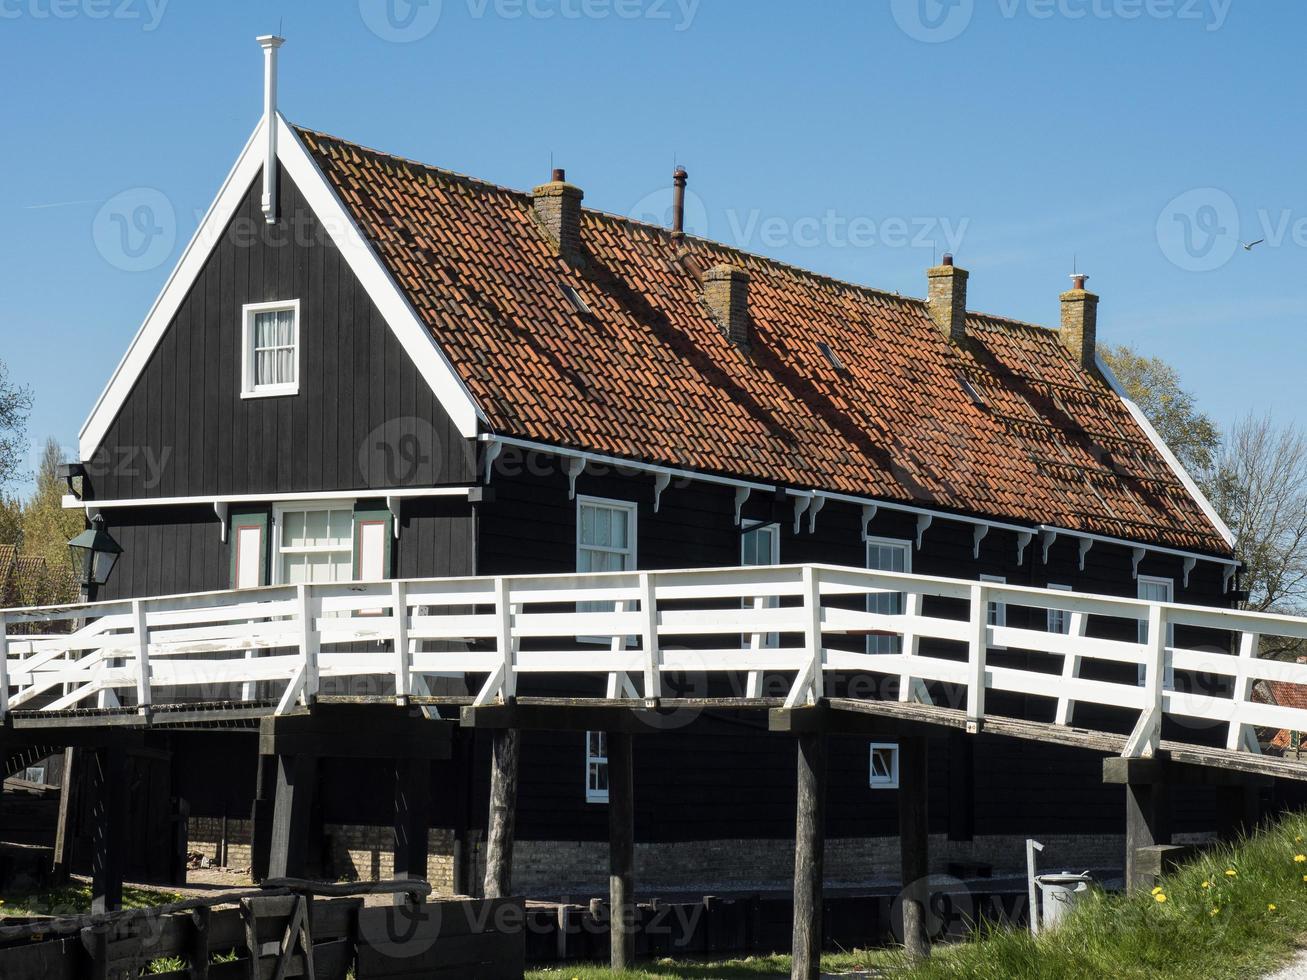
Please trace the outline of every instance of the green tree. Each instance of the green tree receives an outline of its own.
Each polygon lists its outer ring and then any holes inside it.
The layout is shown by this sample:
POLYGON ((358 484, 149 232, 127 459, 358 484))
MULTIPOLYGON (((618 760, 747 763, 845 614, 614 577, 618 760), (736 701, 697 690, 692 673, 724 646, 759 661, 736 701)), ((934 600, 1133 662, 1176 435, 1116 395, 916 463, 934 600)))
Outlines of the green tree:
POLYGON ((1211 418, 1199 410, 1194 396, 1182 387, 1179 376, 1173 367, 1159 358, 1144 356, 1127 345, 1101 347, 1101 354, 1131 399, 1137 404, 1184 467, 1205 490, 1211 481, 1221 446, 1221 433, 1211 418))
POLYGON ((18 498, 8 497, 0 493, 0 545, 16 545, 21 534, 22 504, 18 498))
POLYGON ((47 439, 38 470, 35 491, 22 508, 20 518, 23 555, 43 558, 45 562, 43 581, 38 584, 39 602, 54 603, 73 601, 77 596, 77 589, 66 542, 85 528, 82 511, 63 509, 62 499, 66 491, 66 483, 59 475, 59 467, 63 461, 63 451, 55 439, 47 439))

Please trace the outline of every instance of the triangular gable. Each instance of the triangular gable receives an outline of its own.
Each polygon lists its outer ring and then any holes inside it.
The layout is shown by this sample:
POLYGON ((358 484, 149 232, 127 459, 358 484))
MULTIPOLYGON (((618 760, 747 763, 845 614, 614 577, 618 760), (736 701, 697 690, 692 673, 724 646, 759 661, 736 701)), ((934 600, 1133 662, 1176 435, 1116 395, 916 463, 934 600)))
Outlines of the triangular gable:
MULTIPOLYGON (((297 186, 400 343, 463 437, 474 438, 485 417, 451 364, 337 196, 291 126, 276 115, 278 158, 286 173, 297 186)), ((82 428, 79 441, 80 459, 92 459, 143 371, 263 165, 265 120, 260 121, 228 176, 82 428)))

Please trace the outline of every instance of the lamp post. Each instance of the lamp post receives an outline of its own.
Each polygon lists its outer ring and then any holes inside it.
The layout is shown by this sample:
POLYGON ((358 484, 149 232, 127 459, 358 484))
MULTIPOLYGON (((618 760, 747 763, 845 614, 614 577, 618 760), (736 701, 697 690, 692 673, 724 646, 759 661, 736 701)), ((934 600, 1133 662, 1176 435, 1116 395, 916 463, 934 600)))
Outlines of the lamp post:
POLYGON ((105 531, 103 517, 98 515, 90 522, 92 526, 68 542, 69 552, 74 565, 80 575, 80 581, 86 602, 94 602, 99 588, 105 584, 123 551, 122 547, 105 531))

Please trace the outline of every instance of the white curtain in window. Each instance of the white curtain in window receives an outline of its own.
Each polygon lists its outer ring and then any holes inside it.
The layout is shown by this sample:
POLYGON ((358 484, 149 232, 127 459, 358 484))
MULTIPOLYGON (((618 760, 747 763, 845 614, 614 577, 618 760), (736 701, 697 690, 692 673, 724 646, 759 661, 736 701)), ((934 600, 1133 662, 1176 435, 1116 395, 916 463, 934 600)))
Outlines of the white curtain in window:
POLYGON ((294 384, 296 380, 296 345, 295 314, 293 309, 258 313, 255 317, 255 386, 294 384))

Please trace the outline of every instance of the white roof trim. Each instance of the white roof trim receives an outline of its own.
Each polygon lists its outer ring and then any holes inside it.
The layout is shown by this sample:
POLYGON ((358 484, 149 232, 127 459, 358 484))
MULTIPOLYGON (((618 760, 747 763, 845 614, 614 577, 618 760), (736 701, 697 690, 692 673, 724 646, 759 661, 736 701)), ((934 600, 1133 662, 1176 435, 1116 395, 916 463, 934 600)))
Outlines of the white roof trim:
POLYGON ((464 486, 442 486, 438 487, 364 488, 354 490, 289 492, 285 493, 255 493, 177 497, 83 500, 71 495, 63 495, 62 508, 71 510, 84 509, 90 511, 125 508, 215 505, 300 501, 350 500, 382 498, 402 499, 440 497, 466 497, 476 488, 464 486))
MULTIPOLYGON (((485 417, 461 379, 342 203, 292 127, 278 114, 278 158, 421 373, 463 437, 473 438, 485 417)), ((92 459, 208 258, 264 164, 261 152, 265 121, 261 119, 129 347, 94 406, 80 433, 79 450, 83 462, 92 459)))
POLYGON ((1096 364, 1099 370, 1154 446, 1163 457, 1217 531, 1232 549, 1235 545, 1235 537, 1208 499, 1138 406, 1129 396, 1102 356, 1096 353, 1096 364))

